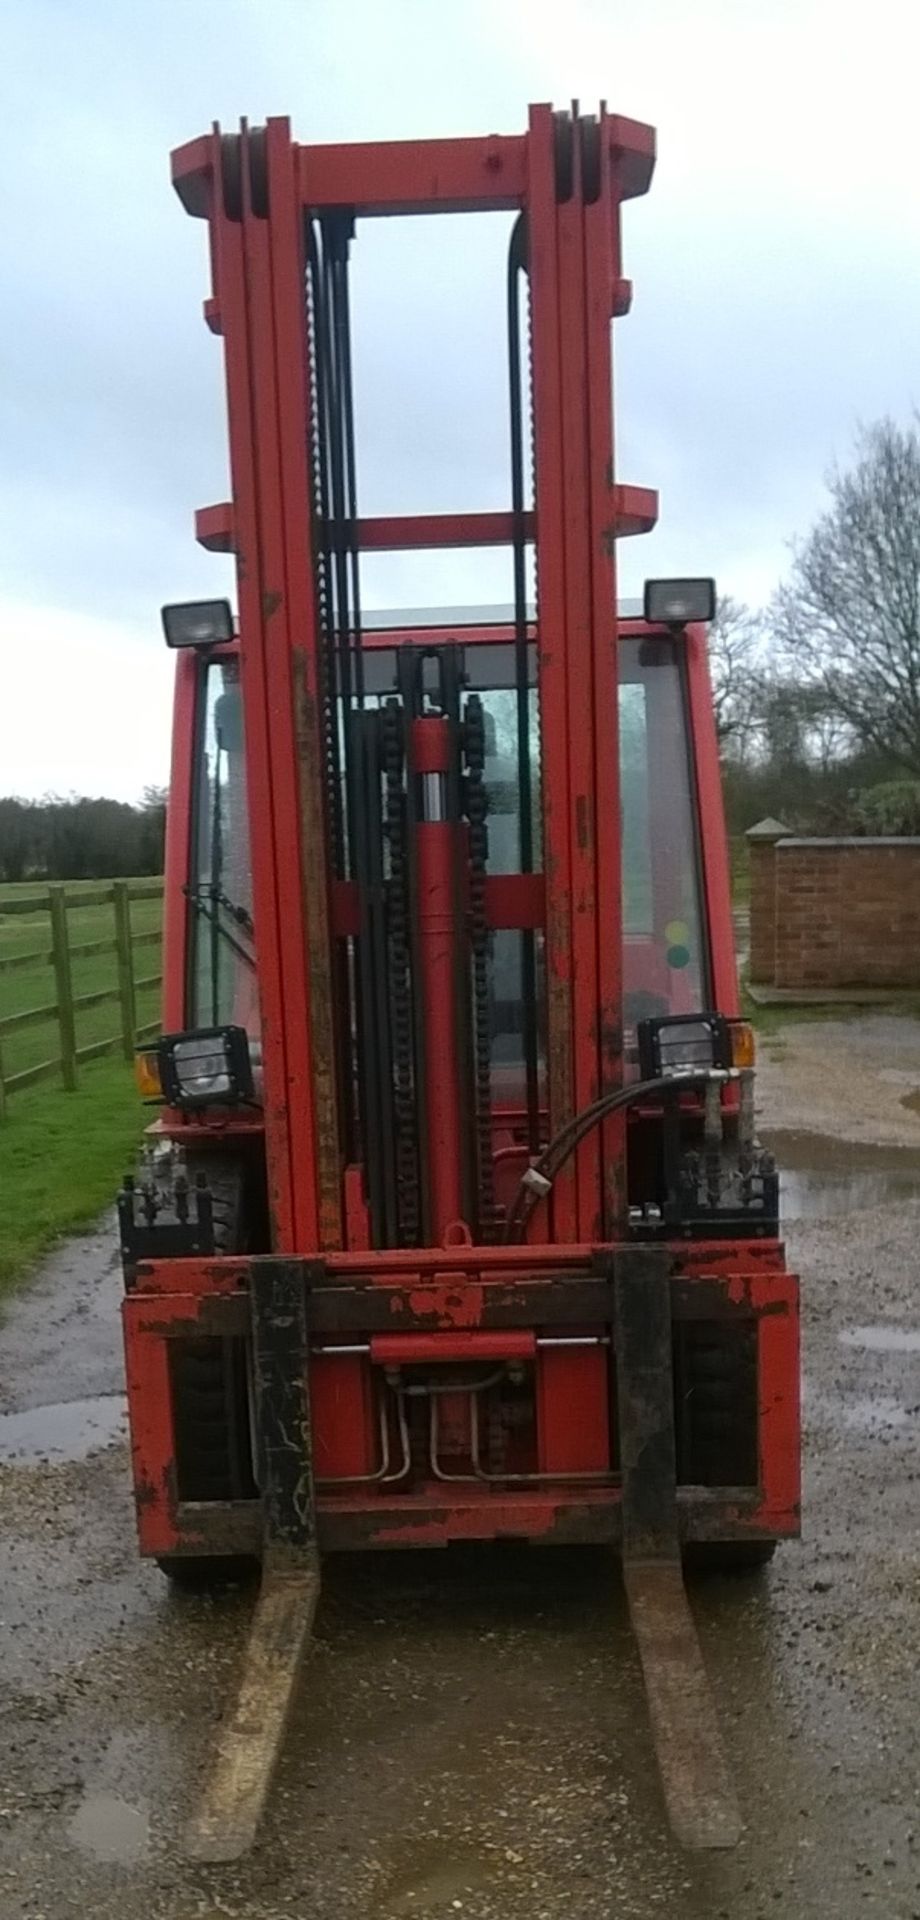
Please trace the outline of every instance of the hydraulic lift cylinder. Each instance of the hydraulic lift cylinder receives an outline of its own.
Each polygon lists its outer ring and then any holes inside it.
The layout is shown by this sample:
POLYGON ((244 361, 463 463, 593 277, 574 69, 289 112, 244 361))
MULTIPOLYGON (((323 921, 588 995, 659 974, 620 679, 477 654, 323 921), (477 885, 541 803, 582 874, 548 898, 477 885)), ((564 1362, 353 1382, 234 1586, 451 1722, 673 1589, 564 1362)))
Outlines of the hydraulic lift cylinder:
POLYGON ((436 1243, 443 1243, 447 1231, 462 1215, 460 1095, 455 1009, 457 936, 454 875, 460 825, 446 816, 451 744, 450 723, 442 716, 426 715, 412 723, 413 770, 421 778, 421 806, 417 834, 418 927, 425 1046, 424 1051, 432 1234, 436 1243))

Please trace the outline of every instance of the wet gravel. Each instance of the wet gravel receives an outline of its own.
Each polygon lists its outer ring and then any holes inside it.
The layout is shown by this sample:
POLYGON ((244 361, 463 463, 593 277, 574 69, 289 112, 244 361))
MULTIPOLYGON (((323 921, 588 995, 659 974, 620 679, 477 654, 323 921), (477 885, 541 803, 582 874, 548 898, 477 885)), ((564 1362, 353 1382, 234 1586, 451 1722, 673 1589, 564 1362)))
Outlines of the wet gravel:
MULTIPOLYGON (((1 1919, 216 1920, 216 1916, 468 1920, 593 1920, 654 1915, 740 1920, 782 1913, 797 1920, 907 1920, 920 1914, 920 1746, 916 1732, 920 1638, 920 1290, 920 1172, 908 1147, 920 1130, 897 1081, 881 1081, 886 1151, 838 1139, 840 1059, 813 1082, 805 1115, 797 1048, 812 1058, 816 1026, 787 1029, 784 1058, 765 1063, 765 1116, 787 1173, 788 1247, 805 1283, 805 1540, 782 1550, 765 1576, 694 1585, 693 1601, 747 1826, 736 1853, 692 1858, 672 1844, 664 1826, 638 1668, 615 1568, 606 1554, 499 1550, 379 1556, 329 1563, 316 1636, 261 1841, 249 1861, 230 1869, 189 1868, 175 1846, 236 1674, 253 1601, 242 1589, 215 1599, 172 1595, 157 1571, 136 1562, 125 1440, 92 1432, 84 1412, 120 1394, 117 1282, 107 1231, 64 1248, 11 1310, 0 1336, 0 1415, 81 1402, 80 1415, 48 1415, 49 1454, 0 1421, 0 1908, 1 1919)), ((878 1057, 879 1021, 858 1022, 860 1058, 878 1057)), ((904 1036, 887 1066, 902 1071, 904 1036)), ((819 1023, 827 1069, 828 1023, 819 1023)))
POLYGON ((790 1023, 770 1033, 760 1046, 757 1096, 762 1117, 772 1128, 832 1134, 834 1138, 876 1149, 920 1146, 920 1020, 903 1015, 878 1013, 850 1019, 827 1019, 790 1023))

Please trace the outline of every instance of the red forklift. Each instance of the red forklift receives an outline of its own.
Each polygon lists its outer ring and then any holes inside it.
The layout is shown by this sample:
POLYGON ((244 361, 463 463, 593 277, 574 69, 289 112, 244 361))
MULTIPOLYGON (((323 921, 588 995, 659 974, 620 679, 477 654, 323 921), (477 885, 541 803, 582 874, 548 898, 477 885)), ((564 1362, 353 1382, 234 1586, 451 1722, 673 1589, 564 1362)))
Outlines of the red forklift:
POLYGON ((253 1841, 310 1631, 326 1552, 486 1541, 608 1544, 620 1554, 671 1826, 687 1846, 732 1846, 741 1827, 683 1581, 687 1559, 757 1566, 799 1528, 798 1290, 779 1240, 777 1171, 754 1137, 752 1031, 739 1017, 726 842, 706 646, 715 593, 710 579, 648 581, 642 608, 617 607, 616 541, 654 526, 657 496, 614 478, 611 321, 630 307, 620 248, 621 203, 649 188, 654 133, 623 117, 533 108, 520 136, 357 145, 298 146, 285 120, 194 140, 172 157, 182 205, 209 224, 212 290, 204 315, 224 346, 233 499, 197 514, 198 540, 237 559, 238 619, 223 600, 164 609, 177 675, 167 846, 163 1037, 138 1057, 141 1090, 160 1105, 141 1170, 120 1194, 127 1372, 139 1543, 178 1582, 262 1570, 237 1707, 224 1723, 188 1844, 201 1858, 233 1858, 253 1841), (502 210, 510 216, 507 284, 510 486, 504 511, 370 518, 359 512, 348 264, 366 218, 502 210), (375 552, 503 545, 514 592, 508 607, 388 614, 361 612, 362 558, 375 552))

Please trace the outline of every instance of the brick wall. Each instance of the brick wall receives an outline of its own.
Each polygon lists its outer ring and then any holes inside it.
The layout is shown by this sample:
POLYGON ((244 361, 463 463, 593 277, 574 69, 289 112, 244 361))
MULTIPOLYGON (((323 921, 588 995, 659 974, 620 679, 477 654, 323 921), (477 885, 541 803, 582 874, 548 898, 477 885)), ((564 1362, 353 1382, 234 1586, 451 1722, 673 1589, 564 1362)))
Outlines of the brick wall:
POLYGON ((805 839, 790 837, 766 840, 750 839, 751 889, 751 981, 785 988, 920 987, 920 839, 805 839))

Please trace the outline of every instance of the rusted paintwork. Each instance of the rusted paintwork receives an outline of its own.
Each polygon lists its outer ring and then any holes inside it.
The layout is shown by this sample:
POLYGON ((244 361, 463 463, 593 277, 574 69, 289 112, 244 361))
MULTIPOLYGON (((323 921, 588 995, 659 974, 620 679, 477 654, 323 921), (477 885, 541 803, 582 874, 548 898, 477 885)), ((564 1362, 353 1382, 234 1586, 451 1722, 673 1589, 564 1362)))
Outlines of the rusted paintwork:
MULTIPOLYGON (((742 1316, 758 1323, 760 1488, 758 1492, 702 1489, 677 1493, 681 1539, 760 1538, 795 1533, 799 1523, 798 1410, 798 1283, 783 1267, 779 1245, 681 1244, 669 1245, 671 1311, 675 1319, 742 1316), (747 1263, 744 1270, 725 1271, 730 1259, 747 1263)), ((539 1271, 520 1278, 520 1249, 492 1249, 463 1250, 467 1269, 487 1253, 477 1278, 462 1285, 453 1271, 397 1275, 392 1264, 374 1255, 362 1275, 324 1261, 299 1263, 312 1338, 371 1341, 375 1335, 445 1331, 446 1335, 503 1329, 609 1330, 612 1313, 611 1250, 596 1250, 593 1271, 539 1271), (513 1281, 501 1273, 501 1255, 515 1264, 513 1281)), ((266 1263, 237 1258, 142 1264, 136 1289, 124 1306, 137 1475, 144 1491, 138 1510, 139 1531, 147 1552, 191 1551, 205 1539, 203 1514, 177 1505, 174 1485, 164 1482, 174 1455, 166 1354, 169 1340, 184 1337, 247 1337, 251 1272, 266 1263), (183 1290, 166 1293, 170 1280, 183 1290)), ((440 1488, 427 1488, 417 1497, 357 1488, 347 1502, 323 1492, 318 1502, 318 1532, 323 1547, 419 1544, 457 1538, 511 1537, 618 1541, 620 1489, 613 1481, 608 1489, 581 1488, 568 1499, 564 1487, 539 1498, 522 1491, 489 1494, 485 1503, 459 1499, 444 1504, 440 1488)), ((217 1502, 206 1523, 207 1551, 256 1550, 249 1518, 217 1502)))
POLYGON ((439 1285, 436 1275, 434 1284, 426 1288, 415 1288, 406 1297, 394 1292, 389 1299, 390 1312, 393 1318, 408 1316, 420 1325, 434 1324, 448 1328, 476 1328, 484 1322, 484 1288, 480 1282, 466 1281, 466 1276, 445 1278, 439 1285))
POLYGON ((325 814, 323 790, 319 707, 315 692, 316 662, 297 646, 292 659, 300 780, 301 844, 303 865, 302 888, 305 909, 310 983, 310 1018, 313 1066, 313 1096, 316 1130, 319 1243, 323 1250, 342 1245, 342 1196, 338 1146, 339 1125, 333 1009, 335 1003, 328 881, 325 862, 317 853, 325 844, 325 814))
MULTIPOLYGON (((393 1548, 438 1547, 462 1540, 513 1539, 545 1546, 597 1545, 618 1549, 622 1542, 621 1487, 613 1483, 607 1488, 591 1488, 567 1495, 562 1483, 557 1492, 502 1494, 500 1490, 483 1500, 470 1497, 437 1505, 440 1489, 430 1488, 421 1496, 383 1497, 373 1506, 330 1495, 318 1495, 318 1536, 322 1551, 356 1551, 393 1548)), ((715 1490, 677 1488, 679 1534, 682 1545, 705 1540, 746 1541, 773 1538, 773 1532, 758 1521, 758 1491, 738 1489, 729 1497, 715 1490)), ((787 1514, 786 1533, 796 1530, 797 1512, 787 1514)))

